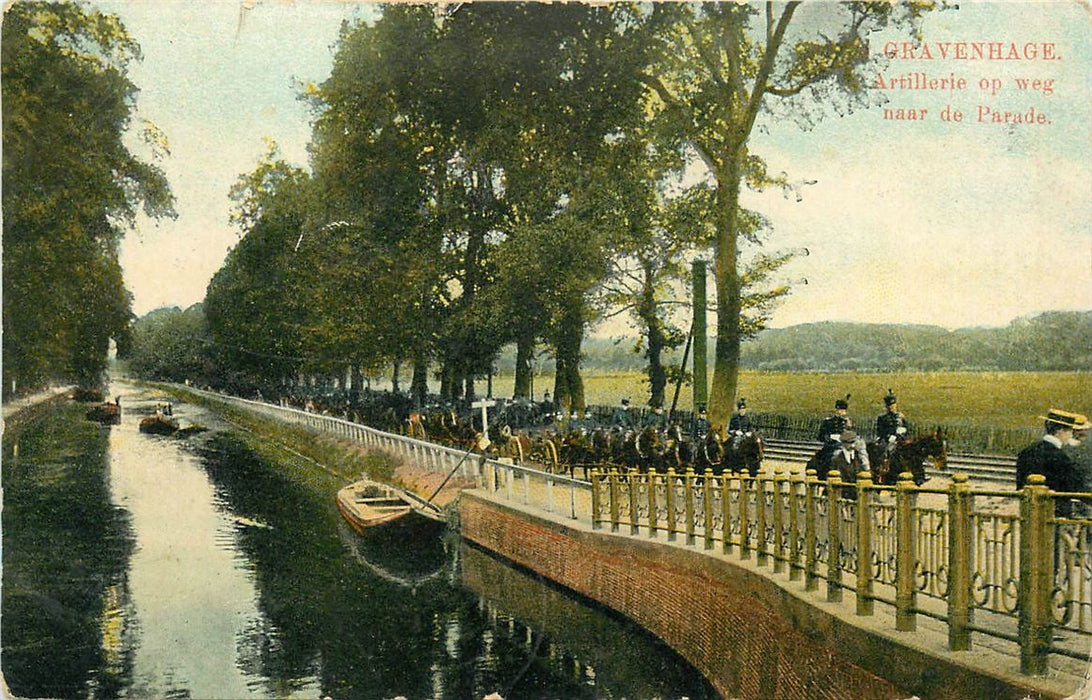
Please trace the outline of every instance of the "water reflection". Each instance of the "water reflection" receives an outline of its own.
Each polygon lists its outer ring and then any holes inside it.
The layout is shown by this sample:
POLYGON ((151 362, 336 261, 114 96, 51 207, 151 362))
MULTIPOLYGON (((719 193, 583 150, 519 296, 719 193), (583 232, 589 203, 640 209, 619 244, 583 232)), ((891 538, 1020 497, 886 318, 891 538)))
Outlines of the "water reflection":
POLYGON ((28 697, 189 697, 480 698, 497 690, 509 697, 707 697, 713 694, 699 675, 645 634, 434 530, 393 529, 377 537, 359 538, 344 525, 332 501, 338 483, 328 474, 260 456, 244 436, 199 407, 175 404, 175 416, 185 423, 203 423, 214 430, 184 438, 138 434, 139 415, 153 411, 157 397, 127 386, 121 391, 127 410, 121 424, 110 428, 83 420, 80 406, 62 408, 19 437, 19 454, 5 435, 4 508, 3 672, 14 693, 28 697))

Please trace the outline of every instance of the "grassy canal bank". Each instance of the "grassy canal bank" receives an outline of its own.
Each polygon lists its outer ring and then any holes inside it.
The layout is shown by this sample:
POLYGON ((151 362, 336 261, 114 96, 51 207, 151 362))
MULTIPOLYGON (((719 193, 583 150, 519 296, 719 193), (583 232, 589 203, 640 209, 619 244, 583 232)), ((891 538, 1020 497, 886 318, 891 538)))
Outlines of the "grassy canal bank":
MULTIPOLYGON (((182 401, 202 406, 238 429, 238 435, 252 451, 261 457, 285 467, 287 477, 295 484, 314 492, 330 494, 331 502, 338 489, 364 475, 374 480, 392 484, 411 491, 425 498, 431 496, 442 483, 446 475, 407 464, 382 451, 368 450, 357 444, 325 435, 318 435, 298 426, 263 417, 225 402, 170 384, 147 383, 152 387, 182 401)), ((475 484, 459 478, 452 478, 432 500, 435 504, 445 508, 454 502, 461 490, 475 484)))

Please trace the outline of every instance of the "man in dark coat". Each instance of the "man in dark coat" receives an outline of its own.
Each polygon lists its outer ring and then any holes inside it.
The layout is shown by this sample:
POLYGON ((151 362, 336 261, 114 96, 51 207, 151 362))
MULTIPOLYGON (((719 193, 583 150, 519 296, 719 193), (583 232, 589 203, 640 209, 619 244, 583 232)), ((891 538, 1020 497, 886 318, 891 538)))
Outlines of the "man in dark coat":
MULTIPOLYGON (((850 428, 840 434, 839 441, 840 448, 835 450, 831 460, 829 472, 837 472, 842 482, 849 484, 855 484, 858 475, 864 468, 861 458, 856 448, 858 437, 850 428)), ((856 498, 856 487, 848 487, 843 490, 844 497, 852 499, 856 498)))
POLYGON ((898 409, 897 398, 889 388, 888 394, 884 398, 886 412, 877 417, 876 424, 876 440, 886 445, 892 445, 907 438, 909 431, 909 426, 904 416, 898 409))
MULTIPOLYGON (((1040 474, 1045 477, 1047 487, 1054 491, 1065 492, 1077 492, 1082 490, 1081 478, 1070 456, 1062 448, 1071 441, 1075 430, 1086 430, 1089 426, 1084 416, 1066 411, 1051 409, 1044 418, 1044 434, 1041 440, 1021 451, 1017 456, 1016 479, 1017 490, 1023 488, 1030 474, 1040 474)), ((1072 502, 1068 499, 1055 499, 1055 512, 1056 516, 1067 517, 1072 513, 1072 502)))
MULTIPOLYGON (((848 401, 851 395, 847 394, 845 398, 836 400, 835 405, 835 413, 823 420, 817 437, 822 444, 820 459, 822 464, 827 464, 840 444, 840 438, 842 433, 853 428, 853 421, 848 415, 848 401)), ((860 435, 855 435, 855 448, 864 470, 868 470, 870 464, 864 442, 860 435)))
POLYGON ((694 419, 691 433, 694 440, 698 442, 704 441, 708 434, 710 429, 710 423, 707 416, 707 411, 705 405, 700 405, 699 410, 698 417, 694 419))
POLYGON ((733 432, 744 433, 752 431, 751 421, 747 413, 747 408, 745 400, 741 398, 737 403, 737 410, 730 419, 728 428, 729 432, 733 432))
POLYGON ((825 418, 821 424, 818 435, 818 440, 826 446, 830 443, 832 448, 836 446, 840 438, 841 433, 852 426, 852 421, 848 416, 848 400, 850 396, 847 394, 846 398, 836 400, 834 414, 825 418))

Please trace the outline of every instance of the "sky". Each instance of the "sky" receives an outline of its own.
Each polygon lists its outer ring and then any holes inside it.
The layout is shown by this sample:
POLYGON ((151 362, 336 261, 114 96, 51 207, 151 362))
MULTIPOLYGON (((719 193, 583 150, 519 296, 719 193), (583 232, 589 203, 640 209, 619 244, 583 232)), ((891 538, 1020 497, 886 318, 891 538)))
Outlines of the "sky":
MULTIPOLYGON (((774 311, 771 327, 827 320, 940 325, 948 328, 1003 325, 1020 316, 1053 309, 1092 310, 1092 14, 1085 5, 1059 2, 960 2, 959 8, 927 16, 921 32, 937 56, 930 60, 882 57, 887 34, 869 42, 885 81, 922 72, 926 78, 964 77, 968 87, 956 91, 883 89, 888 104, 839 115, 830 109, 807 131, 782 118, 764 118, 751 138, 751 150, 766 159, 771 173, 785 172, 798 190, 745 194, 744 204, 765 214, 773 225, 767 249, 805 251, 784 270, 794 292, 774 311), (940 58, 941 43, 973 41, 1053 45, 1058 60, 969 61, 940 58), (1033 107, 1050 124, 996 124, 978 120, 979 107, 1025 115, 1033 107), (929 109, 923 120, 885 119, 884 107, 892 110, 929 109), (1053 79, 1050 92, 1019 89, 1016 79, 1053 79), (948 104, 965 114, 959 123, 938 118, 948 104)), ((203 299, 207 284, 241 234, 229 222, 229 189, 241 174, 252 170, 273 140, 287 160, 306 167, 311 113, 297 98, 302 83, 322 81, 330 72, 340 22, 372 16, 375 8, 350 2, 287 0, 140 1, 94 2, 95 7, 118 14, 143 49, 143 61, 130 69, 139 90, 137 119, 152 120, 169 138, 171 155, 160 163, 173 186, 179 217, 158 222, 142 219, 122 243, 121 260, 138 316, 161 306, 188 306, 203 299)), ((798 16, 800 29, 822 24, 821 6, 798 16)))

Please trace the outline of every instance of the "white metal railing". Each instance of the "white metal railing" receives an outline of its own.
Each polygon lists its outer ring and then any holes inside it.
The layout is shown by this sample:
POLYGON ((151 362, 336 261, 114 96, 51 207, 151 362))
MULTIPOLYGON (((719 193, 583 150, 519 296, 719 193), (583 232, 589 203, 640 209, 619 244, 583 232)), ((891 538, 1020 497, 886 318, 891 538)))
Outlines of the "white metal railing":
POLYGON ((313 413, 303 410, 186 387, 187 391, 248 410, 270 418, 357 443, 369 449, 381 450, 406 463, 446 475, 457 470, 462 477, 475 481, 494 497, 592 525, 591 483, 514 464, 504 459, 491 459, 482 455, 383 431, 332 416, 313 413))

